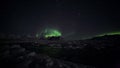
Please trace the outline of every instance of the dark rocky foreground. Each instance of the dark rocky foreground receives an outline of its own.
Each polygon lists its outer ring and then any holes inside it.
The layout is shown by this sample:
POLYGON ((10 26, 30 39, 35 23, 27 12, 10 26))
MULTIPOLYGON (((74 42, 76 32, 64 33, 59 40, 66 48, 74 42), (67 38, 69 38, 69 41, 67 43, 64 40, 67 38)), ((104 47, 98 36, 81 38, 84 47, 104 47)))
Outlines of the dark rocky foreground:
POLYGON ((26 42, 28 43, 0 43, 0 68, 120 68, 120 35, 113 35, 115 36, 110 36, 96 37, 91 39, 83 40, 68 41, 63 43, 59 43, 41 44, 40 43, 38 44, 31 42, 33 43, 26 42))
POLYGON ((93 68, 95 67, 86 66, 81 64, 81 65, 76 64, 68 61, 61 60, 54 58, 52 58, 46 55, 36 53, 35 51, 30 51, 25 48, 24 48, 19 45, 5 45, 1 50, 0 60, 1 66, 0 64, 1 68, 93 68))

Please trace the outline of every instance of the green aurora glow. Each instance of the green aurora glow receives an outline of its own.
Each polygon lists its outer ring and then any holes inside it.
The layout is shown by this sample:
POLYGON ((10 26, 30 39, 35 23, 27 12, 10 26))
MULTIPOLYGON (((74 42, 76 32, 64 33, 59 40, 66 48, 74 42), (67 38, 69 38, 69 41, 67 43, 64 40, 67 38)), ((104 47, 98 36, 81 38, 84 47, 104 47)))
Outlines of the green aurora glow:
POLYGON ((120 32, 110 32, 108 33, 104 33, 96 36, 100 36, 109 35, 120 35, 120 32))
POLYGON ((118 32, 110 32, 106 33, 108 32, 100 34, 87 37, 82 38, 83 40, 86 39, 90 39, 94 37, 101 37, 107 35, 120 35, 120 31, 116 31, 118 32))
POLYGON ((45 32, 45 36, 44 34, 45 38, 52 37, 58 37, 62 35, 61 32, 55 29, 46 29, 45 32))
POLYGON ((57 37, 62 36, 62 34, 59 30, 53 29, 45 29, 45 30, 40 33, 41 34, 36 34, 36 37, 42 36, 46 38, 51 37, 57 37))

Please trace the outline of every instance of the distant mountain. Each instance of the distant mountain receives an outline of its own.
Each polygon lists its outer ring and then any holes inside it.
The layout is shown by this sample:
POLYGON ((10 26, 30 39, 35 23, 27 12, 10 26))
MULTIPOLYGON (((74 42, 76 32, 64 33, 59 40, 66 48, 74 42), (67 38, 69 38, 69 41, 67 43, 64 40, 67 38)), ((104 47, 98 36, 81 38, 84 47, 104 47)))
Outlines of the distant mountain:
POLYGON ((94 37, 90 40, 113 40, 111 39, 115 40, 120 39, 120 35, 118 34, 114 35, 106 35, 95 37, 94 37))

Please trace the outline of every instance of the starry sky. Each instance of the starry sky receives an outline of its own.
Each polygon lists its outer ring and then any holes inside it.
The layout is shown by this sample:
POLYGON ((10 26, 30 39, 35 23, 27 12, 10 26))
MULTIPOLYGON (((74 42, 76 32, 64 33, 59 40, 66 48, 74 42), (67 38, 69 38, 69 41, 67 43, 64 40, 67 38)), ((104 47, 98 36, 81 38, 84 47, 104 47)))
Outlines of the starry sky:
POLYGON ((37 33, 38 33, 47 28, 49 28, 56 29, 61 31, 64 38, 71 39, 78 39, 92 36, 108 32, 119 31, 120 31, 120 25, 119 21, 120 15, 119 6, 119 2, 117 2, 117 0, 110 1, 106 0, 66 0, 31 0, 27 1, 23 0, 5 0, 0 2, 1 13, 1 17, 2 19, 0 25, 0 33, 12 34, 27 35, 27 34, 34 35, 37 33))

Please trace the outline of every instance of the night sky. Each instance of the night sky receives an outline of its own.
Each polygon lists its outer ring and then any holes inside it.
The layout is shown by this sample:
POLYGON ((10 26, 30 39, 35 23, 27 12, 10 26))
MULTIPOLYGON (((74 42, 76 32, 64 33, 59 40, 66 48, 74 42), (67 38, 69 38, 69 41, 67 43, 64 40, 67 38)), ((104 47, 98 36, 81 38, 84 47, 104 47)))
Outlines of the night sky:
POLYGON ((120 3, 115 0, 111 1, 105 0, 101 1, 103 0, 37 0, 39 1, 33 0, 26 1, 24 0, 5 0, 0 2, 1 12, 0 10, 2 20, 0 22, 0 33, 11 34, 24 35, 24 34, 26 35, 31 34, 29 35, 34 35, 37 33, 38 33, 47 28, 57 29, 61 31, 64 37, 68 39, 77 39, 94 36, 94 35, 103 34, 101 33, 120 31, 120 22, 119 24, 120 13, 119 8, 120 10, 119 4, 120 3))

